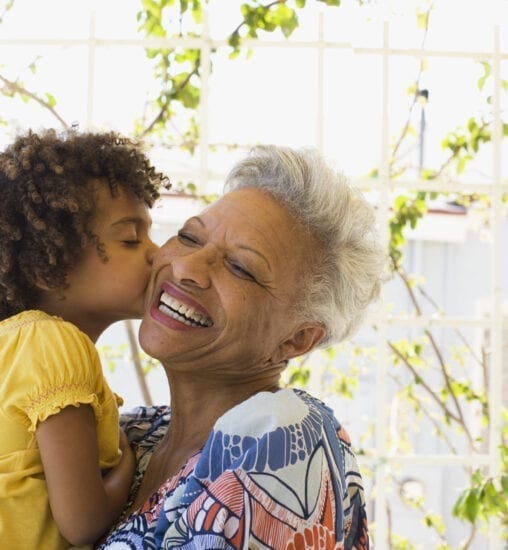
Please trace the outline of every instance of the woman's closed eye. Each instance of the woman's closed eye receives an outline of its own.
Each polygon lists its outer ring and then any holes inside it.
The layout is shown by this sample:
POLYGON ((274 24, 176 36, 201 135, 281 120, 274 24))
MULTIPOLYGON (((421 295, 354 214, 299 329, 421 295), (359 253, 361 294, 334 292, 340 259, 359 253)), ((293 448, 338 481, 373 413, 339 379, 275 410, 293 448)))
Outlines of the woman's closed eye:
POLYGON ((183 231, 179 231, 177 234, 179 240, 182 244, 187 245, 194 245, 199 243, 198 239, 192 235, 188 233, 183 231))
POLYGON ((228 265, 231 272, 236 276, 256 282, 255 277, 244 267, 236 261, 232 260, 227 260, 228 265))

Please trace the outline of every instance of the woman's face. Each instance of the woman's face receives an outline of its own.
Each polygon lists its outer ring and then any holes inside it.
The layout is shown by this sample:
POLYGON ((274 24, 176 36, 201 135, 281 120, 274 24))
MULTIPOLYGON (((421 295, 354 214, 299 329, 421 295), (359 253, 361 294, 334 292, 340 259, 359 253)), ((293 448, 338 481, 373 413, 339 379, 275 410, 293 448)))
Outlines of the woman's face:
MULTIPOLYGON (((191 364, 211 372, 234 375, 281 361, 302 353, 299 332, 301 325, 291 308, 299 297, 313 242, 299 222, 270 195, 256 189, 244 189, 227 193, 198 216, 189 219, 175 236, 169 239, 155 255, 147 309, 140 328, 140 342, 145 351, 173 368, 191 364)), ((318 327, 320 339, 324 329, 318 327)))

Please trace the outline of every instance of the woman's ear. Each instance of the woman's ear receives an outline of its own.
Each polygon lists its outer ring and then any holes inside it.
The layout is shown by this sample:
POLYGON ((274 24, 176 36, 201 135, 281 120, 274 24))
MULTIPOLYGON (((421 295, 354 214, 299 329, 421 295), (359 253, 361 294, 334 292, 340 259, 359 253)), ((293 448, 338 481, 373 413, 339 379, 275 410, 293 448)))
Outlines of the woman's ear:
POLYGON ((303 323, 289 338, 288 338, 281 343, 277 349, 278 361, 286 361, 290 359, 307 353, 316 347, 326 336, 326 329, 321 323, 303 323))

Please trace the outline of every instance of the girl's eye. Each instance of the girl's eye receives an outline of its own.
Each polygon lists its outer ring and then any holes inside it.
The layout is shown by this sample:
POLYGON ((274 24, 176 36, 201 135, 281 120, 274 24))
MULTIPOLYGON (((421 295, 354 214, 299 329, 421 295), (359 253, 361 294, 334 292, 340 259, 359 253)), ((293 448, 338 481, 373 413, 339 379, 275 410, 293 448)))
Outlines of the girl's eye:
POLYGON ((141 243, 141 241, 137 239, 130 239, 128 240, 124 240, 123 243, 128 246, 135 246, 141 243))

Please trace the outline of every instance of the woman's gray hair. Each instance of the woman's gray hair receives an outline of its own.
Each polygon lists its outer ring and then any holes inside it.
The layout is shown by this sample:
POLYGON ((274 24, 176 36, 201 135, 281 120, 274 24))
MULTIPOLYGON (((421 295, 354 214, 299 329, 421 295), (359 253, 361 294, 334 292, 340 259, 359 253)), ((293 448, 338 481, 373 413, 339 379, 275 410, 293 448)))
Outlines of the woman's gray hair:
POLYGON ((266 145, 254 147, 246 158, 238 162, 226 177, 224 192, 247 187, 265 190, 288 208, 320 245, 309 262, 310 274, 297 309, 303 320, 320 322, 325 326, 327 334, 320 347, 336 343, 352 335, 361 323, 369 305, 378 298, 388 255, 380 244, 375 227, 375 212, 360 191, 350 186, 344 176, 330 167, 318 151, 311 149, 293 149, 279 146, 266 145))

